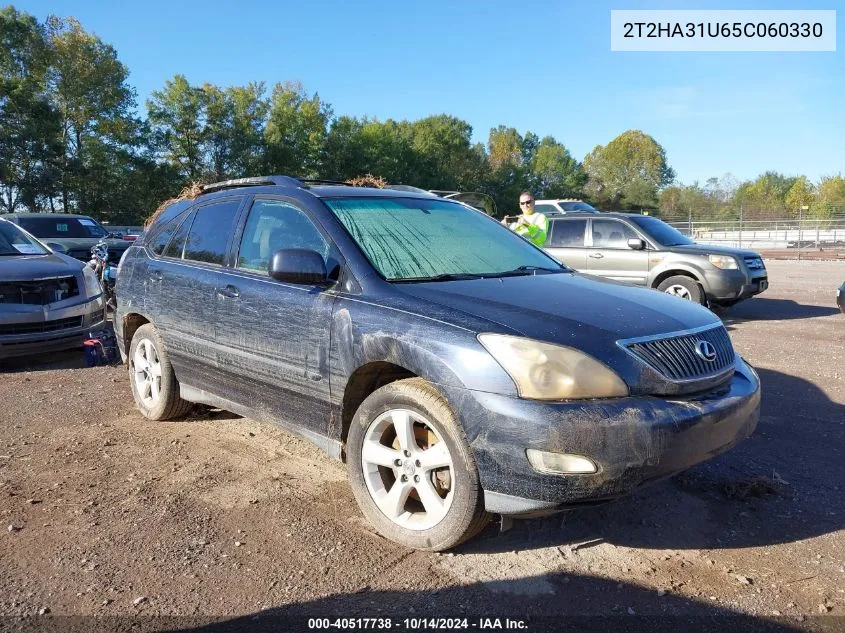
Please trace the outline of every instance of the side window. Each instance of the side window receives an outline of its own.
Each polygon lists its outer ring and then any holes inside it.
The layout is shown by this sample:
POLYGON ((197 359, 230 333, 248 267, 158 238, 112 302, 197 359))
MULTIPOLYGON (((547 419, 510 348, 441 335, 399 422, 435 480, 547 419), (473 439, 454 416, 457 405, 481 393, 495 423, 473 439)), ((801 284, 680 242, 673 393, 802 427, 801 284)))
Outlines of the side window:
POLYGON ((275 250, 289 248, 309 249, 320 253, 324 259, 328 259, 329 245, 310 220, 302 211, 291 205, 280 201, 270 200, 256 200, 252 207, 244 230, 237 261, 238 268, 266 274, 271 256, 275 250))
POLYGON ((180 224, 185 218, 184 213, 166 223, 156 234, 152 240, 151 248, 155 254, 162 255, 171 238, 176 231, 180 224))
POLYGON ((196 211, 190 213, 186 219, 181 224, 178 229, 172 237, 163 252, 164 257, 171 257, 181 259, 187 237, 196 214, 196 211))
POLYGON ((560 212, 554 205, 548 204, 535 204, 535 211, 546 214, 551 213, 560 212))
POLYGON ((622 222, 617 220, 593 220, 592 225, 592 230, 593 246, 599 248, 612 248, 623 249, 628 248, 627 244, 627 240, 631 238, 637 238, 638 236, 632 229, 622 222))
POLYGON ((240 199, 232 199, 199 207, 196 211, 196 215, 186 240, 183 255, 183 259, 220 265, 224 264, 228 242, 232 233, 240 204, 240 199))
POLYGON ((559 219, 552 222, 552 234, 547 247, 554 247, 563 248, 567 247, 576 248, 583 248, 587 220, 565 220, 559 219))

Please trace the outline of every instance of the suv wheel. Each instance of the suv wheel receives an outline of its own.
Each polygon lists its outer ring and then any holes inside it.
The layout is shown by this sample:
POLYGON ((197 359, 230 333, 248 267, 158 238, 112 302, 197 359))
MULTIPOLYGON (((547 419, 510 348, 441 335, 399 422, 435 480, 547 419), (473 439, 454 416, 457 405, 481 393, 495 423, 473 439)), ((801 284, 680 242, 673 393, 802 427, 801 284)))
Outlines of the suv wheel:
POLYGON ((138 328, 132 339, 128 356, 131 388, 136 404, 145 417, 152 420, 166 420, 185 416, 194 405, 180 397, 179 386, 160 335, 153 325, 148 323, 138 328))
POLYGON ((447 402, 431 384, 421 379, 415 378, 391 383, 373 392, 356 411, 347 439, 347 463, 351 487, 361 510, 382 535, 404 546, 435 551, 451 548, 474 535, 483 528, 489 518, 483 507, 483 496, 474 459, 464 435, 447 402))
POLYGON ((702 286, 696 281, 689 277, 678 275, 667 278, 658 285, 657 289, 672 295, 700 304, 704 304, 707 300, 702 286))

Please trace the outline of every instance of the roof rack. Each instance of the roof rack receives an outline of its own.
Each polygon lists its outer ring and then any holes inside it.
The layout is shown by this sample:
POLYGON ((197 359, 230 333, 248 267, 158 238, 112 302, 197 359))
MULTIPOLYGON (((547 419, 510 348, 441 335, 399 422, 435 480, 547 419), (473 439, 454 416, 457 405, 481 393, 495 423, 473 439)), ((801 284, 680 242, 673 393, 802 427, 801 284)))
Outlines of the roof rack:
POLYGON ((301 187, 304 181, 287 176, 277 176, 270 176, 252 177, 233 179, 205 185, 201 187, 203 193, 208 193, 233 188, 249 186, 264 186, 271 185, 295 187, 301 187))
POLYGON ((301 183, 314 184, 334 185, 341 186, 353 186, 348 182, 332 179, 308 178, 299 179, 301 183))

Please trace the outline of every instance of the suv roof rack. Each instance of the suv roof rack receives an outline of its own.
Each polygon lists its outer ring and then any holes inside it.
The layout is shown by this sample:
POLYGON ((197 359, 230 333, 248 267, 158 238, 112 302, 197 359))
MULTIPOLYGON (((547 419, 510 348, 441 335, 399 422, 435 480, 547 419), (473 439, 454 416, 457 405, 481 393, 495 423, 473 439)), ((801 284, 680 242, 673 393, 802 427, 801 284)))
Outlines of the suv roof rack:
POLYGON ((276 175, 272 176, 251 177, 234 179, 208 184, 201 187, 203 193, 209 193, 227 189, 248 186, 262 186, 273 185, 295 187, 301 187, 303 183, 301 180, 287 176, 282 176, 276 175))
POLYGON ((299 179, 301 183, 314 184, 332 185, 341 186, 354 186, 347 182, 333 179, 311 178, 302 178, 299 179))

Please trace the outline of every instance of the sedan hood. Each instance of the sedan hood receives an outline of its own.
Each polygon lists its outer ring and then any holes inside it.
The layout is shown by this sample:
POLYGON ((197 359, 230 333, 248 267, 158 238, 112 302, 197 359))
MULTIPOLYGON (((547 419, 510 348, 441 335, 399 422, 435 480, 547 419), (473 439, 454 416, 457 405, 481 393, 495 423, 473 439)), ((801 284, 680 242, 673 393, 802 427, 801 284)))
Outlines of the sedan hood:
POLYGON ((724 246, 701 244, 693 244, 691 245, 677 245, 665 248, 673 252, 682 253, 728 255, 740 258, 749 257, 760 257, 759 253, 751 250, 724 246))
POLYGON ((584 349, 593 348, 598 340, 614 343, 619 339, 633 338, 690 329, 719 323, 718 317, 705 308, 660 292, 572 273, 561 273, 460 281, 451 281, 395 285, 404 293, 496 323, 528 337, 584 349))
POLYGON ((46 255, 36 255, 6 256, 0 257, 0 281, 31 281, 53 277, 74 275, 81 271, 85 264, 68 256, 56 253, 46 255))

